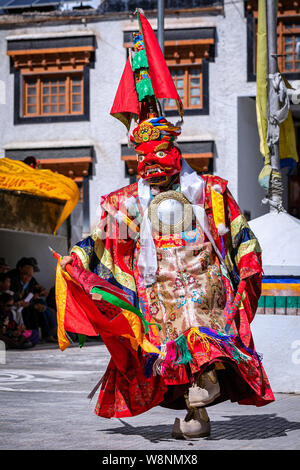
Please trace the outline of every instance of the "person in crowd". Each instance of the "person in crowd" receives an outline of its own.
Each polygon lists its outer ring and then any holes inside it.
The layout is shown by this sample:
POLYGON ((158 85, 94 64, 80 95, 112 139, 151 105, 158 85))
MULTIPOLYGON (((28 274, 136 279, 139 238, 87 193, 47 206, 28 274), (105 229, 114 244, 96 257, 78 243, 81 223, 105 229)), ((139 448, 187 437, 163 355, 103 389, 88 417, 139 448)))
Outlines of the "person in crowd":
POLYGON ((55 290, 55 286, 52 286, 49 290, 48 296, 47 296, 46 300, 47 306, 55 312, 56 312, 56 305, 55 290))
POLYGON ((5 273, 10 270, 10 267, 7 262, 5 258, 4 257, 0 257, 0 273, 5 273))
POLYGON ((13 312, 14 306, 14 300, 13 296, 7 293, 2 293, 0 296, 0 338, 5 344, 7 348, 14 349, 24 349, 29 348, 34 346, 38 343, 40 339, 38 330, 27 330, 24 324, 19 324, 15 321, 13 312))
POLYGON ((24 323, 27 329, 41 329, 41 338, 43 341, 57 343, 57 341, 54 336, 54 331, 56 327, 56 323, 53 315, 47 306, 46 301, 42 298, 38 298, 32 300, 29 305, 23 308, 22 313, 24 323))
POLYGON ((12 295, 14 294, 12 290, 10 289, 11 283, 11 281, 8 273, 6 272, 7 273, 2 272, 1 274, 0 272, 0 294, 5 293, 12 295))
POLYGON ((11 280, 11 289, 14 293, 15 299, 19 304, 20 306, 24 307, 28 306, 30 301, 33 297, 38 298, 47 296, 48 293, 44 287, 40 286, 34 276, 34 271, 35 273, 39 269, 35 258, 23 257, 18 262, 15 269, 12 270, 8 273, 11 280))

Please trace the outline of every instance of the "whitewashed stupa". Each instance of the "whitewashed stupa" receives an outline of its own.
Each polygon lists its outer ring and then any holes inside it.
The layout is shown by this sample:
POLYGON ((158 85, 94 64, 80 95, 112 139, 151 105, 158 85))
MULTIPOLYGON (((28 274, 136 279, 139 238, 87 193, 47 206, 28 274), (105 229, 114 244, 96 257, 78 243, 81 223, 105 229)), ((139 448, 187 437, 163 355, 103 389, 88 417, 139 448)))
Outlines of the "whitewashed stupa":
POLYGON ((262 262, 265 275, 280 276, 300 276, 300 220, 284 212, 271 212, 248 222, 250 227, 258 239, 262 249, 262 262))

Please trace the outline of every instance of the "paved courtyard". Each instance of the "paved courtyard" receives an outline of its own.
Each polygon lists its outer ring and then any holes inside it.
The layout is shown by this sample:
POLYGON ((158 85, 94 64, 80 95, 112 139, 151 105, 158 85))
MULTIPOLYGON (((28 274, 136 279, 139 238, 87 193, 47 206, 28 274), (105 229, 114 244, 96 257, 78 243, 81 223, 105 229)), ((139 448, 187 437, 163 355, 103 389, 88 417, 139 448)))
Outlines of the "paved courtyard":
POLYGON ((170 436, 175 416, 183 417, 185 413, 157 407, 140 416, 131 418, 107 420, 96 416, 94 410, 97 394, 91 401, 86 397, 105 370, 109 357, 106 347, 101 343, 88 343, 81 350, 76 344, 63 352, 55 345, 47 346, 43 345, 29 350, 21 351, 6 351, 6 364, 0 364, 0 450, 107 450, 148 450, 152 451, 167 450, 187 451, 210 450, 300 450, 300 395, 288 394, 276 394, 276 401, 268 406, 259 408, 239 405, 227 401, 208 409, 212 428, 211 437, 190 441, 175 440, 170 436))

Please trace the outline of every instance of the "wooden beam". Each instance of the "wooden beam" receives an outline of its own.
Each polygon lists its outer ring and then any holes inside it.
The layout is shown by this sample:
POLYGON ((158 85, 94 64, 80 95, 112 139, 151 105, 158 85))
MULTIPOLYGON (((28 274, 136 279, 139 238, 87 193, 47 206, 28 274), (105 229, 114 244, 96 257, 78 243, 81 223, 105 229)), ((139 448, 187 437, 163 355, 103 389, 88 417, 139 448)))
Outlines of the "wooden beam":
POLYGON ((88 163, 92 162, 92 157, 76 157, 72 158, 68 157, 69 158, 44 158, 40 160, 39 160, 41 165, 45 163, 46 164, 55 164, 78 163, 88 163))
POLYGON ((44 54, 71 53, 84 52, 91 51, 95 51, 95 47, 93 46, 75 46, 77 47, 56 48, 52 48, 46 49, 48 48, 40 49, 18 50, 11 50, 7 51, 7 55, 10 56, 33 55, 44 54))

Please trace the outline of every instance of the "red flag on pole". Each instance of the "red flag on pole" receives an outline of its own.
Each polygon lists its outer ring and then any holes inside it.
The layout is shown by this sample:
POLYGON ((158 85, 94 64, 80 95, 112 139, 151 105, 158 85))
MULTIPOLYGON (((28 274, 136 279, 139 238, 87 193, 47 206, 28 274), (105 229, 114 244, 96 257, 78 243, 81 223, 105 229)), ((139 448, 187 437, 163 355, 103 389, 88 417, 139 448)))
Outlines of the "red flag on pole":
POLYGON ((177 103, 179 114, 183 116, 183 105, 177 91, 164 57, 154 32, 150 24, 143 14, 138 11, 138 15, 142 36, 143 34, 144 45, 148 62, 150 76, 152 85, 156 98, 164 99, 162 98, 174 99, 177 103))
POLYGON ((137 94, 135 86, 135 82, 130 60, 128 57, 120 82, 110 114, 121 121, 127 128, 129 130, 132 117, 133 114, 139 116, 139 103, 137 94))
MULTIPOLYGON (((138 73, 131 63, 131 54, 128 58, 124 69, 110 114, 121 121, 129 131, 131 120, 135 116, 142 118, 143 114, 144 104, 149 105, 151 98, 160 99, 170 99, 176 101, 179 114, 183 117, 183 105, 174 83, 160 47, 154 32, 150 24, 143 14, 139 11, 137 12, 139 23, 140 33, 143 39, 142 41, 145 52, 144 64, 140 69, 138 73), (141 82, 145 83, 138 74, 144 74, 151 83, 148 87, 142 89, 143 93, 139 95, 141 82), (152 89, 152 95, 147 95, 152 89), (139 92, 136 90, 139 85, 139 92)), ((135 55, 132 60, 134 61, 135 55)))

